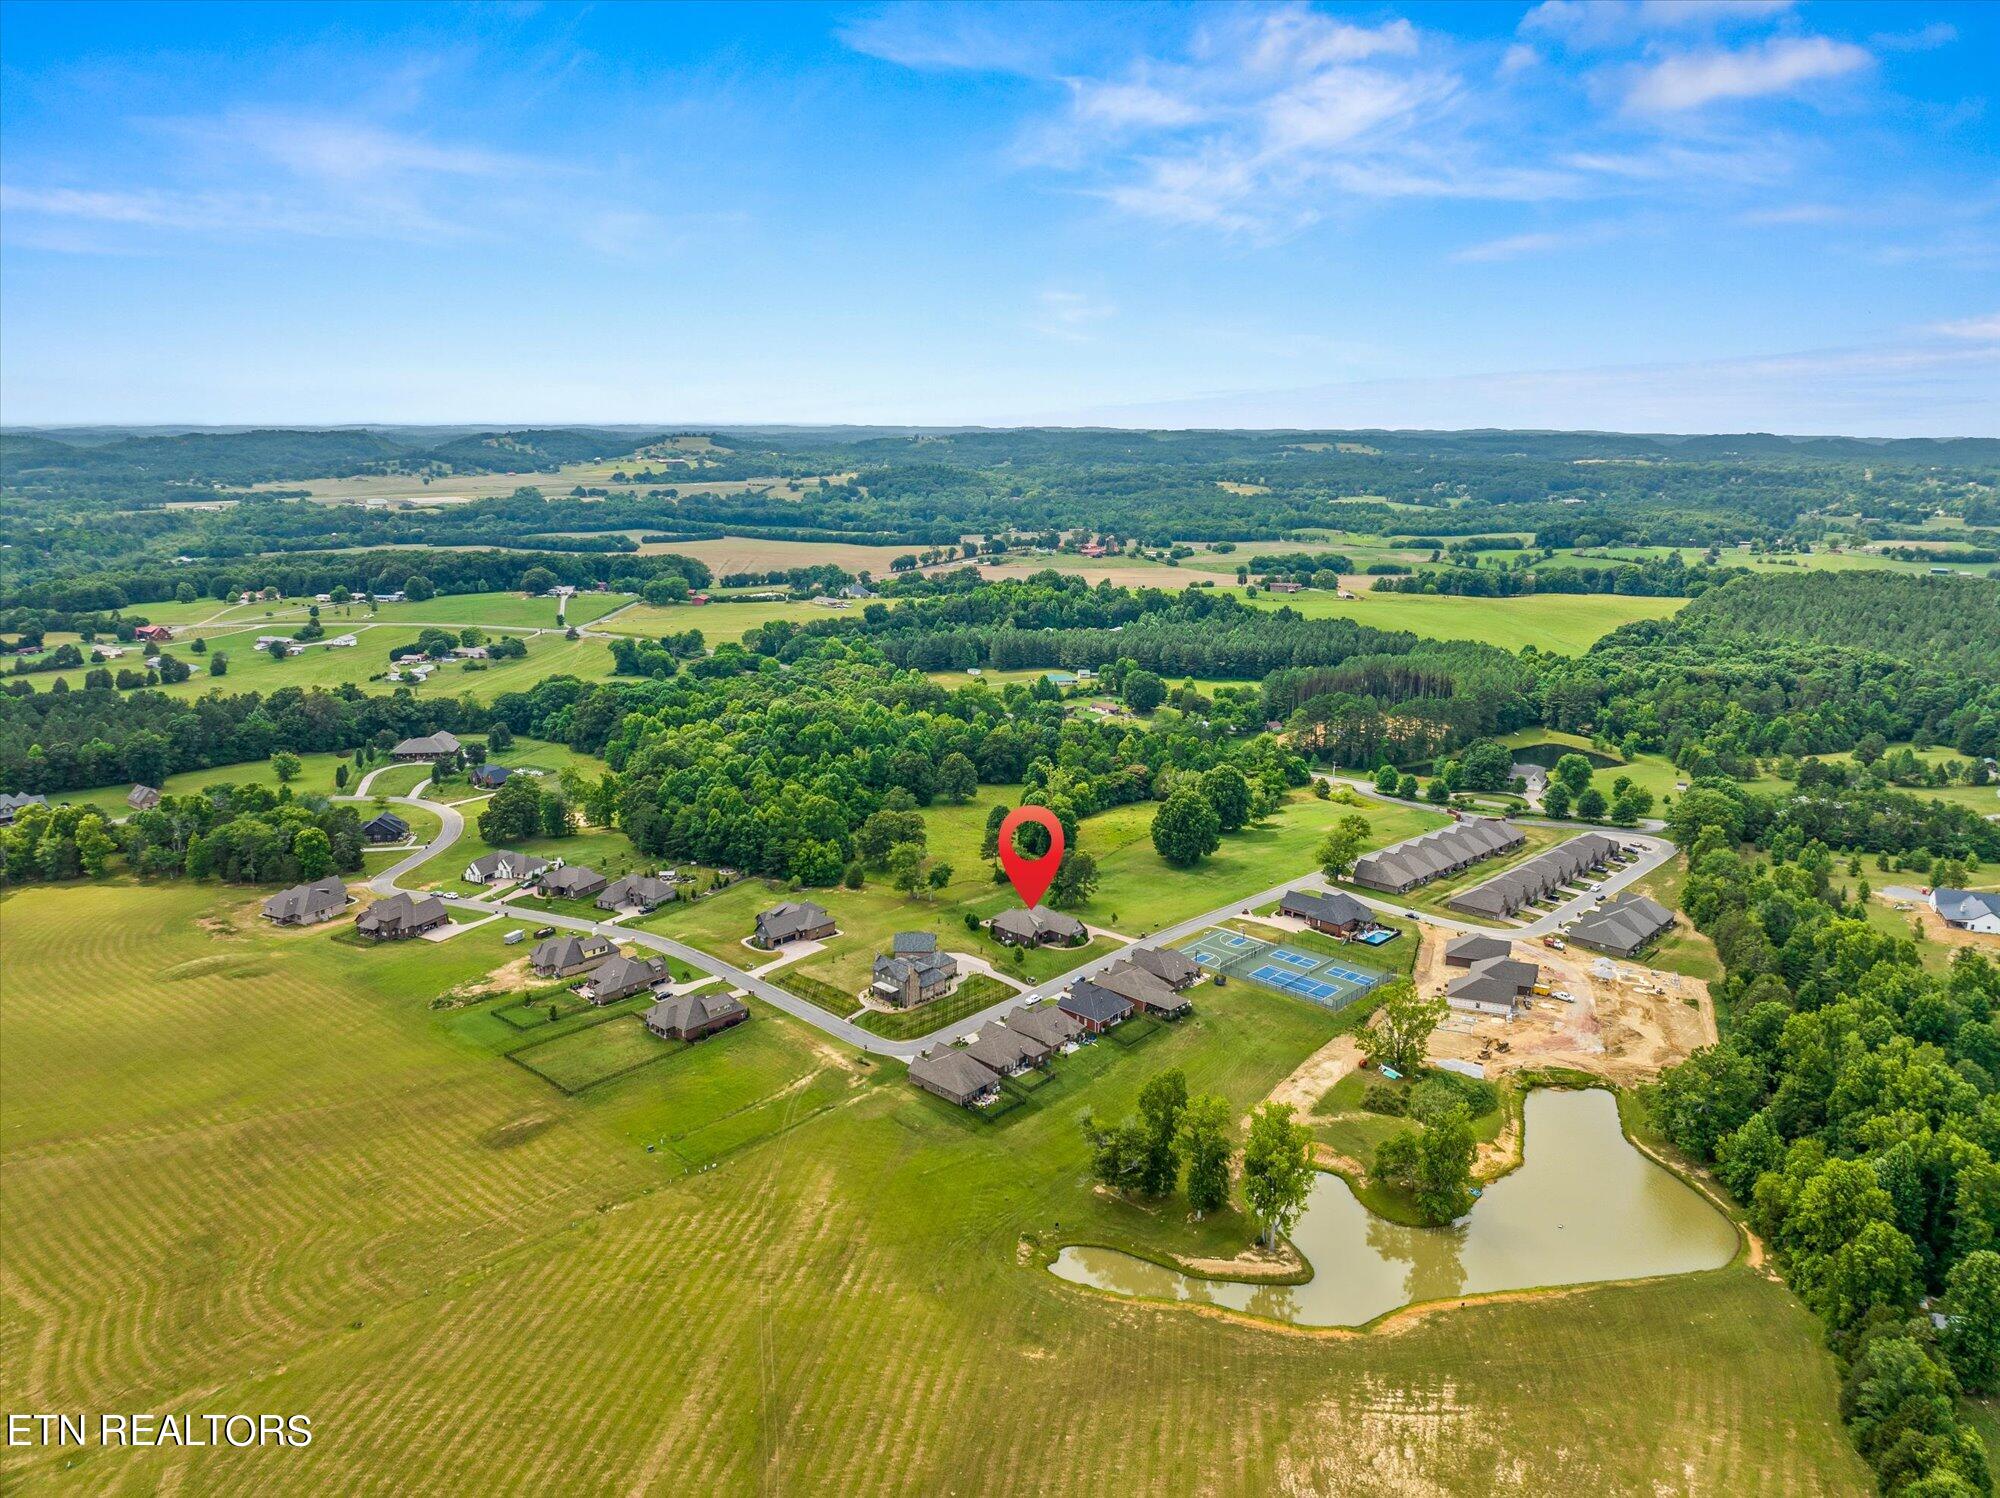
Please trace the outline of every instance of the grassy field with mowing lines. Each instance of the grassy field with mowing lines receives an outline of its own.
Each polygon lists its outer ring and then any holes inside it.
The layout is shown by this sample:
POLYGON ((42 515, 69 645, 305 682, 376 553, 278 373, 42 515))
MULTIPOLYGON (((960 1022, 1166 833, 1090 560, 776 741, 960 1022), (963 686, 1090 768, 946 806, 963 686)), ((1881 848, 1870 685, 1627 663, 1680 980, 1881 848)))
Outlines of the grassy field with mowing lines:
POLYGON ((603 632, 652 638, 699 629, 711 647, 719 643, 740 641, 744 633, 774 619, 802 623, 854 614, 856 610, 839 611, 820 604, 782 600, 735 602, 719 600, 704 606, 637 604, 602 621, 603 632))
POLYGON ((1265 608, 1291 607, 1306 618, 1347 617, 1384 630, 1405 630, 1431 638, 1476 640, 1514 651, 1531 644, 1544 651, 1579 655, 1610 630, 1633 620, 1669 617, 1685 605, 1687 599, 1556 594, 1506 598, 1483 598, 1371 592, 1347 601, 1327 592, 1309 591, 1291 595, 1261 594, 1250 603, 1265 608))
POLYGON ((511 1489, 760 1491, 946 1490, 974 1471, 988 1490, 1334 1490, 1365 1472, 1376 1490, 1637 1492, 1666 1472, 1692 1491, 1863 1493, 1870 1485, 1838 1426, 1832 1368, 1809 1317, 1781 1287, 1746 1269, 1455 1310, 1364 1337, 1313 1337, 1102 1298, 1058 1283, 1018 1252, 1025 1234, 1195 1253, 1232 1251, 1249 1229, 1233 1211, 1197 1223, 1099 1197, 1088 1180, 1076 1109, 1122 1115, 1150 1076, 1171 1065, 1245 1109, 1330 1035, 1331 1015, 1233 987, 1137 1049, 1092 1046, 1025 1104, 991 1123, 953 1110, 758 1006, 749 1024, 571 1100, 495 1053, 520 1037, 484 1008, 433 1011, 431 997, 505 957, 495 934, 358 952, 325 938, 197 924, 241 908, 235 892, 129 886, 8 892, 1 1147, 11 1211, 0 1391, 10 1408, 309 1411, 316 1437, 308 1451, 228 1454, 180 1449, 0 1453, 7 1484, 60 1493, 195 1487, 350 1490, 385 1470, 426 1493, 511 1489), (1101 1398, 1108 1367, 1144 1384, 1146 1399, 1101 1398))

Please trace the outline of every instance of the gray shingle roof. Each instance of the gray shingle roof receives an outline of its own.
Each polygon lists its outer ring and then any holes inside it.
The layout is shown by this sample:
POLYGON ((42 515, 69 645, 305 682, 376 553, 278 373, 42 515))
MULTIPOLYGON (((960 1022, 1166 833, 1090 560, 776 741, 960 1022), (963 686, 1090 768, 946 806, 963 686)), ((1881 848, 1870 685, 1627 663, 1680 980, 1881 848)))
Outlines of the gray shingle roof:
POLYGON ((686 1031, 735 1016, 748 1014, 747 1005, 726 991, 711 991, 679 995, 662 999, 646 1010, 645 1021, 650 1026, 667 1030, 686 1031))
POLYGON ((759 914, 756 919, 757 936, 767 940, 788 940, 803 932, 820 928, 830 923, 828 912, 815 902, 784 902, 759 914))
POLYGON ((1006 1021, 1011 1029, 1035 1039, 1053 1048, 1077 1038, 1084 1030, 1080 1022, 1056 1005, 1043 1004, 1014 1011, 1006 1021))
POLYGON ((1129 954, 1132 961, 1171 985, 1182 987, 1199 979, 1201 972, 1199 964, 1182 952, 1171 948, 1155 947, 1134 948, 1129 954))
POLYGON ((1372 924, 1374 917, 1369 908, 1353 897, 1338 891, 1323 893, 1290 889, 1280 900, 1279 913, 1316 919, 1333 925, 1372 924))
POLYGON ((1086 979, 1077 981, 1058 1001, 1062 1009, 1080 1019, 1102 1024, 1121 1019, 1128 1015, 1133 1007, 1130 1000, 1086 979))
POLYGON ((1478 935, 1465 935, 1448 942, 1445 949, 1445 957, 1468 963, 1474 963, 1494 958, 1504 958, 1510 955, 1511 943, 1503 938, 1478 935))
POLYGON ((1968 923, 1989 916, 2000 916, 2000 894, 1939 888, 1933 891, 1935 910, 1944 920, 1968 923))
POLYGON ((922 1055, 908 1064, 911 1078, 956 1101, 968 1102, 998 1084, 998 1074, 964 1051, 945 1049, 922 1055))
POLYGON ((265 901, 261 910, 264 916, 283 922, 313 923, 327 919, 344 909, 349 900, 344 882, 335 876, 283 890, 265 901))

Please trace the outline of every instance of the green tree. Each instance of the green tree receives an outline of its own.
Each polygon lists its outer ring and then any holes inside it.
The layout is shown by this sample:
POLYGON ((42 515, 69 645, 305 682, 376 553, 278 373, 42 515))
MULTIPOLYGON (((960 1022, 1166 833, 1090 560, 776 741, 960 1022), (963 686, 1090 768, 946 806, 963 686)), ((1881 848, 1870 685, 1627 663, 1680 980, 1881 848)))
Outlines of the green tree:
POLYGON ((1161 705, 1166 695, 1165 683, 1160 676, 1148 670, 1138 669, 1125 674, 1122 694, 1124 702, 1136 713, 1149 714, 1161 705))
POLYGON ((1947 1320, 1939 1339, 1961 1384, 1970 1393, 1984 1395, 2000 1391, 2000 1253, 1982 1249, 1959 1260, 1947 1274, 1942 1308, 1947 1320))
POLYGON ((1411 1076, 1423 1065, 1430 1037, 1449 1009, 1444 999, 1423 999, 1409 980, 1400 979, 1380 989, 1381 1003, 1371 1023, 1361 1029, 1357 1040, 1364 1054, 1378 1067, 1385 1065, 1411 1076))
POLYGON ((281 750, 271 756, 271 764, 274 775, 281 784, 287 784, 296 779, 302 770, 302 761, 296 753, 281 750))
POLYGON ((107 872, 110 860, 117 846, 107 831, 103 819, 95 814, 79 818, 74 831, 75 850, 83 872, 93 878, 101 878, 107 872))
POLYGON ((888 856, 888 870, 893 888, 906 896, 913 898, 924 885, 925 861, 922 845, 910 842, 896 844, 888 856))
POLYGON ((1399 773, 1395 766, 1384 762, 1375 774, 1375 787, 1381 795, 1396 795, 1400 779, 1399 773))
POLYGON ((344 762, 338 762, 334 768, 334 783, 337 791, 344 791, 349 782, 350 776, 350 766, 344 762))
POLYGON ((1294 1120, 1290 1105, 1264 1103, 1251 1115, 1249 1135, 1243 1153, 1243 1188, 1246 1205, 1264 1226, 1263 1242, 1274 1248, 1279 1237, 1287 1233, 1307 1203, 1313 1182, 1311 1130, 1294 1120))
POLYGON ((954 751, 944 757, 938 766, 936 774, 936 792, 948 801, 959 803, 967 801, 977 794, 978 785, 976 768, 965 754, 954 751))
POLYGON ((430 579, 420 574, 415 574, 407 578, 402 590, 409 601, 427 601, 435 597, 436 589, 430 579))
POLYGON ((1372 1172, 1381 1180, 1409 1194, 1423 1223, 1437 1227, 1463 1216, 1472 1207, 1472 1165, 1476 1148, 1468 1113, 1462 1106, 1453 1105, 1420 1129, 1413 1129, 1391 1136, 1376 1149, 1372 1172))
POLYGON ((1251 790, 1248 782, 1240 770, 1226 764, 1216 766, 1203 773, 1200 780, 1201 794, 1214 810, 1223 833, 1239 830, 1249 821, 1251 809, 1251 790))
POLYGON ((1179 1126, 1187 1105, 1188 1094, 1184 1074, 1176 1069, 1155 1076, 1140 1091, 1138 1107, 1145 1140, 1144 1161, 1139 1177, 1139 1189, 1150 1196, 1168 1195, 1174 1188, 1180 1169, 1179 1126))
POLYGON ((221 677, 226 675, 228 670, 228 656, 226 652, 217 652, 210 658, 209 673, 213 677, 221 677))
POLYGON ((1560 781, 1551 780, 1546 787, 1543 798, 1543 811, 1552 818, 1563 819, 1569 816, 1572 808, 1573 798, 1569 788, 1560 781))
POLYGON ((1055 908, 1068 909, 1087 903, 1098 887, 1100 875, 1098 866, 1093 856, 1079 849, 1067 848, 1048 893, 1048 903, 1055 908))
POLYGON ((1559 757, 1551 773, 1551 780, 1564 784, 1572 796, 1580 795, 1591 780, 1594 772, 1590 760, 1583 755, 1571 752, 1559 757))
POLYGON ((1213 807, 1196 791, 1184 789, 1173 792, 1158 809, 1151 824, 1151 837, 1156 850, 1165 861, 1179 867, 1191 867, 1219 847, 1221 831, 1220 821, 1213 807))
POLYGON ((302 879, 310 881, 325 877, 333 871, 334 864, 330 841, 324 831, 317 827, 308 827, 300 830, 293 839, 292 852, 302 879))
POLYGON ((513 776, 497 789, 478 818, 478 827, 481 838, 491 846, 500 847, 537 836, 542 826, 541 794, 530 776, 513 776))
POLYGON ((1414 800, 1419 794, 1419 783, 1417 777, 1413 774, 1403 774, 1397 784, 1395 793, 1400 798, 1406 800, 1414 800))
POLYGON ((1200 1216, 1222 1209, 1228 1201, 1229 1179, 1231 1110, 1225 1097, 1204 1093, 1189 1100, 1180 1118, 1178 1147, 1186 1166, 1186 1192, 1190 1208, 1200 1216))
POLYGON ((1360 814, 1348 813, 1340 817, 1319 843, 1315 856, 1318 865, 1329 878, 1343 877, 1350 872, 1357 858, 1365 848, 1371 833, 1370 823, 1360 814))
POLYGON ((1585 788, 1575 799, 1575 814, 1583 820, 1594 821, 1603 820, 1607 810, 1607 803, 1603 793, 1593 786, 1585 788))
POLYGON ((263 647, 266 653, 276 662, 284 662, 288 657, 288 642, 279 638, 273 638, 263 647))
POLYGON ((1081 1127, 1090 1152, 1092 1173, 1100 1182, 1114 1190, 1136 1189, 1146 1165, 1146 1135, 1136 1118, 1109 1125, 1104 1124, 1088 1111, 1081 1118, 1081 1127))

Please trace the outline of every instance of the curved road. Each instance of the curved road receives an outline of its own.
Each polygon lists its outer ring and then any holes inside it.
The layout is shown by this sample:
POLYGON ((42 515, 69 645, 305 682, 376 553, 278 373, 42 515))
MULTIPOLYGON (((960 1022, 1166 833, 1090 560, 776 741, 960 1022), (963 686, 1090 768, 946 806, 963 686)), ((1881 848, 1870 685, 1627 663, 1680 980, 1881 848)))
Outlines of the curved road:
MULTIPOLYGON (((1162 929, 1004 999, 972 1015, 913 1040, 892 1040, 875 1035, 738 967, 670 937, 622 926, 608 927, 618 938, 675 957, 692 968, 723 980, 832 1037, 865 1052, 909 1061, 933 1046, 952 1043, 1018 1007, 1055 995, 1078 979, 1091 976, 1121 959, 1132 945, 1171 945, 1300 887, 1321 890, 1334 887, 1317 869, 1162 929)), ((1351 888, 1343 890, 1384 913, 1417 917, 1448 929, 1533 940, 1665 863, 1677 849, 1663 837, 1620 831, 1623 840, 1646 849, 1639 859, 1605 877, 1603 890, 1570 902, 1529 924, 1505 929, 1420 912, 1351 888)), ((377 897, 400 892, 399 879, 448 850, 464 832, 464 817, 454 807, 420 799, 428 779, 404 796, 386 797, 389 802, 415 806, 439 816, 442 824, 437 838, 366 881, 377 897)), ((497 899, 466 897, 449 902, 459 909, 508 916, 537 925, 584 932, 605 929, 602 923, 497 899)), ((364 775, 350 800, 367 800, 369 783, 392 764, 364 775)), ((1357 785, 1364 795, 1387 804, 1401 804, 1357 785)), ((1571 823, 1554 823, 1580 831, 1606 829, 1571 823)))

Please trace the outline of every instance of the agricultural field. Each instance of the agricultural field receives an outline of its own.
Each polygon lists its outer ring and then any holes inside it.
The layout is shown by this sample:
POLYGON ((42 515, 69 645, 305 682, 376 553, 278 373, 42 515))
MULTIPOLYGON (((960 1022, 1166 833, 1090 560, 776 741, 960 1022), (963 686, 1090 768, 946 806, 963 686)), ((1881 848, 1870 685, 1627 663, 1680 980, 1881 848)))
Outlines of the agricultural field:
POLYGON ((1325 591, 1309 590, 1287 595, 1260 593, 1251 603, 1266 608, 1290 607, 1306 618, 1347 617, 1378 628, 1408 631, 1431 638, 1476 640, 1514 651, 1531 644, 1540 650, 1579 655, 1610 630, 1633 620, 1668 617, 1685 605, 1687 599, 1555 594, 1493 599, 1417 594, 1369 593, 1347 601, 1325 591))
MULTIPOLYGON (((1249 1234, 1233 1210, 1197 1222, 1107 1199, 1091 1188, 1075 1112, 1125 1113, 1148 1078, 1173 1066, 1242 1112, 1334 1033, 1334 1015, 1234 986, 1132 1048, 1100 1043, 1066 1062, 1030 1102, 990 1121, 961 1114, 759 1005, 746 1026, 568 1097, 504 1055, 521 1037, 469 993, 506 956, 497 924, 449 941, 372 949, 245 924, 241 890, 115 884, 0 894, 7 935, 3 1165, 12 1209, 0 1393, 12 1408, 286 1409, 310 1413, 316 1438, 306 1451, 247 1454, 241 1470, 255 1484, 356 1490, 384 1469, 434 1492, 494 1492, 557 1470, 577 1489, 646 1489, 668 1469, 704 1491, 946 1490, 975 1470, 996 1489, 1170 1489, 1198 1470, 1216 1492, 1336 1489, 1362 1470, 1387 1489, 1638 1491, 1666 1471, 1705 1491, 1866 1493, 1870 1486, 1837 1421, 1835 1374, 1812 1321, 1782 1287, 1749 1268, 1452 1309, 1361 1336, 1312 1336, 1084 1293, 1041 1271, 1034 1249, 1076 1239, 1158 1253, 1231 1254, 1249 1234), (492 1421, 424 1418, 425 1409, 512 1411, 526 1390, 605 1390, 494 1437, 492 1421), (1147 1400, 1083 1398, 1113 1367, 1147 1368, 1147 1400)), ((160 1489, 196 1480, 213 1453, 161 1449, 4 1453, 7 1484, 56 1492, 160 1489)))
POLYGON ((819 603, 784 600, 729 601, 726 595, 715 595, 715 601, 703 606, 636 604, 604 619, 598 628, 607 633, 655 638, 699 628, 710 645, 739 641, 744 633, 773 620, 800 623, 839 617, 856 610, 840 610, 819 603))
MULTIPOLYGON (((319 605, 320 617, 329 634, 348 632, 365 623, 431 625, 457 629, 469 626, 513 632, 535 629, 558 629, 564 624, 582 627, 632 600, 632 595, 586 591, 569 597, 561 622, 557 616, 558 599, 509 591, 438 595, 428 600, 372 604, 366 601, 319 605)), ((244 604, 200 603, 171 607, 191 611, 189 619, 158 618, 157 611, 170 606, 153 604, 135 606, 129 611, 160 622, 198 626, 201 632, 256 627, 258 632, 289 633, 309 619, 313 601, 302 598, 244 604)))
POLYGON ((858 575, 865 571, 878 580, 890 577, 893 561, 924 549, 910 546, 880 546, 850 543, 790 541, 740 537, 644 544, 641 552, 665 552, 692 557, 706 564, 719 582, 723 577, 744 572, 764 573, 800 567, 835 566, 858 575))

